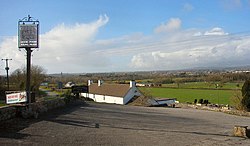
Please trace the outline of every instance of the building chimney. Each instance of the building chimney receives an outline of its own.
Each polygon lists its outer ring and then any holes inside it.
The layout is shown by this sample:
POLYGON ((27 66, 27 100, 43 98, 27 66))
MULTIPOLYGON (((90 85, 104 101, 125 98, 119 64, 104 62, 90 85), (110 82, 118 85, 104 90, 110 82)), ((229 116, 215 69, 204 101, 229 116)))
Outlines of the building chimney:
POLYGON ((133 80, 131 80, 130 83, 130 88, 135 87, 136 87, 136 82, 133 80))
POLYGON ((89 86, 94 82, 92 80, 88 80, 88 86, 89 86))
POLYGON ((98 80, 98 86, 102 86, 100 85, 104 83, 103 82, 102 80, 98 80))

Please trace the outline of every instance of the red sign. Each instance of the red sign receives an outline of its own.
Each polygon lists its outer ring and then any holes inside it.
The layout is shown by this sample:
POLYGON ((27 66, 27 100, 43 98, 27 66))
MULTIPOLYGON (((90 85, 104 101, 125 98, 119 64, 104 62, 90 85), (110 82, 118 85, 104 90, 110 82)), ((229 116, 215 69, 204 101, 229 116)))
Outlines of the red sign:
POLYGON ((27 101, 26 92, 18 92, 20 93, 16 93, 6 94, 6 102, 7 104, 16 103, 26 102, 27 101))

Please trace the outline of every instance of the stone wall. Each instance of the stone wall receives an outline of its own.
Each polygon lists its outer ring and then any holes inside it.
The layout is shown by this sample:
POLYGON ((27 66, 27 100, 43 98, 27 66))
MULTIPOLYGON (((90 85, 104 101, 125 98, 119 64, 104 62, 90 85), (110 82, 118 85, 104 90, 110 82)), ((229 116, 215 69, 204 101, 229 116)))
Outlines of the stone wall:
POLYGON ((0 107, 0 122, 3 121, 14 118, 18 116, 23 116, 21 117, 27 118, 33 116, 36 118, 37 117, 39 113, 43 113, 48 111, 49 110, 54 109, 56 108, 65 106, 66 103, 64 98, 56 98, 58 99, 48 100, 49 101, 36 102, 31 104, 31 109, 33 110, 28 110, 28 107, 24 105, 22 106, 19 105, 19 106, 12 105, 8 106, 0 107))
POLYGON ((237 109, 232 109, 228 107, 219 107, 209 106, 209 105, 207 106, 199 104, 190 104, 178 103, 177 106, 183 108, 191 108, 203 110, 215 111, 216 112, 221 112, 234 115, 243 116, 250 117, 250 112, 235 110, 237 109))
POLYGON ((14 117, 16 117, 16 108, 15 107, 7 106, 3 106, 5 107, 1 107, 0 110, 0 121, 4 121, 10 119, 14 117))

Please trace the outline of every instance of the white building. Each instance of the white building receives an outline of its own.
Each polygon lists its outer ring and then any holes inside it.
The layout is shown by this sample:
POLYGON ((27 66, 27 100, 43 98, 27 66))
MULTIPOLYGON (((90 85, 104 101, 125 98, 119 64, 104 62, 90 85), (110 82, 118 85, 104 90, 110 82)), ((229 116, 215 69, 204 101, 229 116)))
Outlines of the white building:
POLYGON ((87 97, 92 99, 97 102, 111 103, 120 104, 127 104, 133 97, 137 96, 141 96, 141 94, 136 85, 135 81, 130 81, 130 84, 106 84, 104 83, 100 80, 98 80, 98 83, 93 83, 90 79, 88 82, 89 89, 89 93, 81 93, 81 96, 87 97))

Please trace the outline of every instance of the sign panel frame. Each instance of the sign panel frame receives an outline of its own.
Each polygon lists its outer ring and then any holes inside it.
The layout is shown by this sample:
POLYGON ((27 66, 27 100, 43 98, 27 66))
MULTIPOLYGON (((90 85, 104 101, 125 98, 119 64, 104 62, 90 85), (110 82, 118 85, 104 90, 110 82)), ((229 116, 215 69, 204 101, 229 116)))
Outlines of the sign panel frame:
POLYGON ((27 98, 26 93, 24 90, 23 92, 19 92, 15 93, 6 94, 6 103, 9 104, 20 103, 27 102, 27 98))
POLYGON ((21 48, 39 48, 39 24, 37 23, 26 23, 22 22, 24 23, 19 23, 18 26, 18 47, 21 48))

